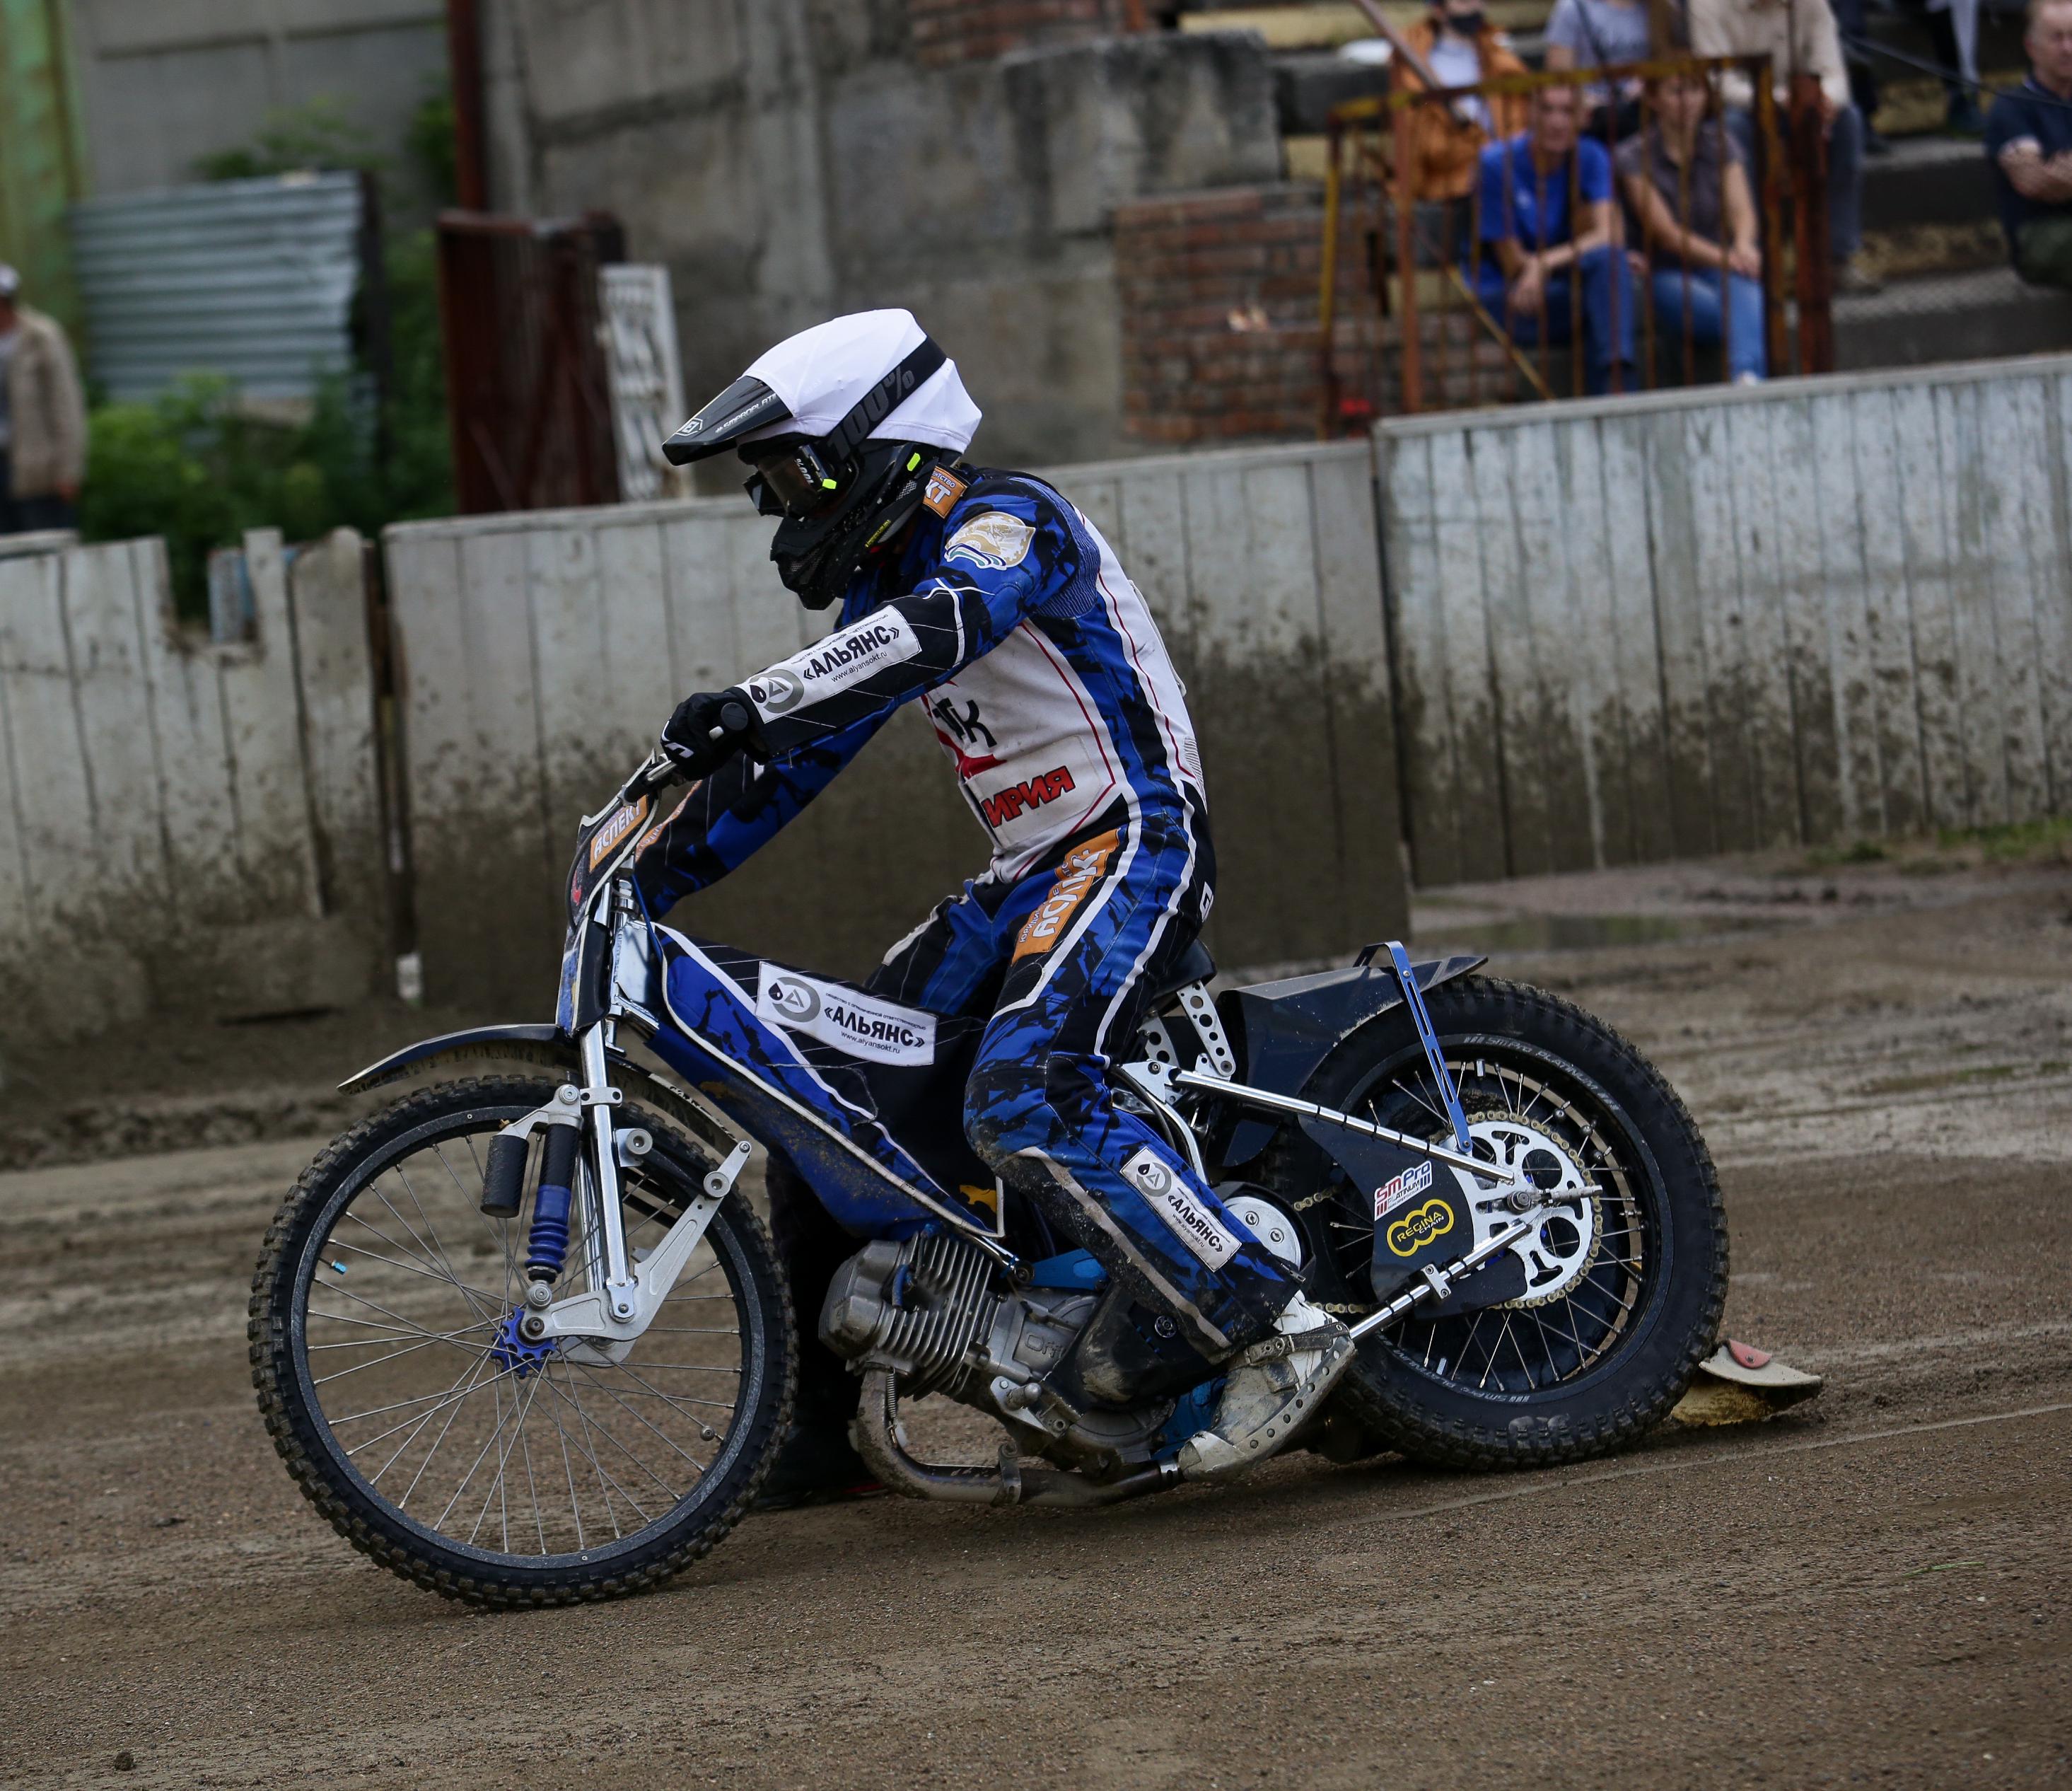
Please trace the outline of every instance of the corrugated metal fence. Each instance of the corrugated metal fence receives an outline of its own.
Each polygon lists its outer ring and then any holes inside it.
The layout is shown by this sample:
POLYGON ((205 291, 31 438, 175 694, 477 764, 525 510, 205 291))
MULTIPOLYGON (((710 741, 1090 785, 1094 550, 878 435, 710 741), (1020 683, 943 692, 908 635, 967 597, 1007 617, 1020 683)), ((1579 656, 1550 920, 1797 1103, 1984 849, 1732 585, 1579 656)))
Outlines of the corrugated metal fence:
POLYGON ((332 173, 222 182, 84 202, 71 212, 74 254, 95 381, 115 400, 148 398, 183 373, 204 369, 228 376, 249 399, 307 398, 323 377, 347 370, 351 363, 350 314, 359 276, 363 183, 356 173, 332 173))
POLYGON ((2072 360, 2054 357, 1564 406, 1561 410, 1388 422, 1376 431, 1408 813, 1416 879, 1425 884, 2072 813, 2072 360))

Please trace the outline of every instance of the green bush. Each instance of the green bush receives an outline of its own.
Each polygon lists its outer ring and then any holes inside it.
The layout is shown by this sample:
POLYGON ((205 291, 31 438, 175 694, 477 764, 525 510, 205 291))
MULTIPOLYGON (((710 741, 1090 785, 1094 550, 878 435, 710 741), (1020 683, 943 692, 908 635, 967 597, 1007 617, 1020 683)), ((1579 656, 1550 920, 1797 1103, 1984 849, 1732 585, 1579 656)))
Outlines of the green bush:
MULTIPOLYGON (((206 561, 212 548, 238 545, 246 529, 273 525, 290 541, 311 539, 341 525, 373 536, 391 521, 451 513, 453 500, 433 237, 429 231, 391 233, 384 245, 392 368, 385 401, 377 403, 367 368, 321 381, 307 422, 290 425, 252 414, 227 379, 203 373, 188 376, 150 401, 98 405, 89 412, 88 464, 80 499, 80 532, 88 541, 162 535, 166 539, 178 608, 197 619, 207 614, 206 561)), ((310 167, 379 168, 357 128, 330 101, 273 116, 253 146, 210 158, 197 168, 205 179, 244 178, 310 167)), ((451 107, 435 95, 421 107, 409 141, 440 191, 450 186, 451 107)))

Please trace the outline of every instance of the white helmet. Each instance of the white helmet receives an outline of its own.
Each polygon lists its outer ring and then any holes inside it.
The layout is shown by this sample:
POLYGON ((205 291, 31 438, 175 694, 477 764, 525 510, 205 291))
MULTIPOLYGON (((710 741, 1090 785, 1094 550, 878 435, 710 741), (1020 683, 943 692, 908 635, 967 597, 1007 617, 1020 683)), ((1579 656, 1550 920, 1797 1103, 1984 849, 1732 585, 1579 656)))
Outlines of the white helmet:
POLYGON ((763 513, 782 517, 771 549, 782 580, 811 607, 824 607, 841 593, 870 550, 890 539, 918 507, 931 468, 963 453, 981 419, 955 367, 906 310, 893 308, 839 317, 789 338, 770 349, 664 443, 665 457, 681 465, 734 448, 757 471, 747 488, 763 513))

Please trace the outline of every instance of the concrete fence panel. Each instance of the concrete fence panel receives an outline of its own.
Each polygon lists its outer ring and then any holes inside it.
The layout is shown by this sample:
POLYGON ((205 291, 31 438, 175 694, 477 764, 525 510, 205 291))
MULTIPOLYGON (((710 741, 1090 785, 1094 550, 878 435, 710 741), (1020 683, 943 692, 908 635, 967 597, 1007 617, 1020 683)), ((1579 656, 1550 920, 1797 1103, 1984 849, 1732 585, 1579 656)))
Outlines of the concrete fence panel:
POLYGON ((1895 373, 1383 423, 1375 435, 1410 842, 1416 879, 1424 884, 1919 830, 2016 821, 2072 809, 2072 524, 2068 519, 2072 361, 2059 357, 1895 373))
MULTIPOLYGON (((379 973, 380 909, 366 924, 327 899, 319 881, 309 763, 352 765, 367 751, 328 715, 306 716, 298 673, 287 574, 278 534, 260 531, 246 538, 257 627, 253 640, 214 645, 175 624, 162 542, 146 540, 0 558, 0 731, 8 777, 0 813, 0 979, 9 1034, 83 1034, 162 1008, 234 1015, 331 1004, 364 996, 379 973)), ((359 627, 357 661, 335 669, 344 702, 369 706, 360 588, 324 593, 302 579, 306 627, 359 627)), ((357 863, 379 838, 363 821, 343 846, 357 863)))
MULTIPOLYGON (((828 626, 781 587, 767 559, 770 525, 734 499, 400 525, 385 537, 391 602, 400 638, 418 924, 430 992, 446 998, 547 1003, 562 928, 560 887, 576 824, 645 752, 681 695, 725 686, 806 643, 828 626)), ((1232 964, 1338 952, 1402 923, 1404 912, 1369 452, 1359 443, 1077 466, 1055 476, 1114 545, 1167 632, 1202 735, 1223 876, 1211 943, 1232 964)), ((680 924, 838 973, 857 974, 985 861, 985 839, 963 805, 917 706, 897 718, 841 779, 749 867, 684 906, 680 924)))

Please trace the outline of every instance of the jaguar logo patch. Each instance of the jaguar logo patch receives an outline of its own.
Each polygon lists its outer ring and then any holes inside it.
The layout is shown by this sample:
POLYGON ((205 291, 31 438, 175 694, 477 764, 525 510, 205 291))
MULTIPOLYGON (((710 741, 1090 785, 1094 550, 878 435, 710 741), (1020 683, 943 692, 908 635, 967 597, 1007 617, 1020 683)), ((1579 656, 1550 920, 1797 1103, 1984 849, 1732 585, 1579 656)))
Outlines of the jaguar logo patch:
POLYGON ((987 512, 965 523, 950 539, 943 554, 945 561, 960 561, 982 569, 1005 570, 1021 563, 1026 556, 1035 531, 1033 525, 1003 512, 987 512))

